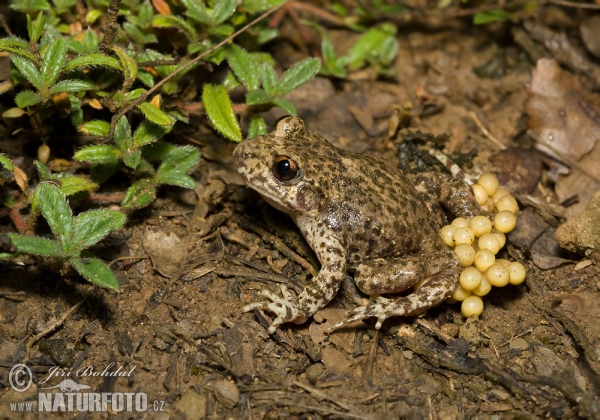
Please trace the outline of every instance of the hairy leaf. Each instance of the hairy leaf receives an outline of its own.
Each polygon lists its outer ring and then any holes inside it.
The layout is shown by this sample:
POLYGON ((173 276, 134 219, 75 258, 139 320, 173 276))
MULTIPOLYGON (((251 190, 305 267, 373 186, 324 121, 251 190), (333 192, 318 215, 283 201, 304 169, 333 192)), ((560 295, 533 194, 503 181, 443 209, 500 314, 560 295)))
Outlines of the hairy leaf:
POLYGON ((213 26, 220 24, 235 13, 236 6, 237 0, 221 0, 217 1, 213 10, 212 17, 212 22, 213 26))
POLYGON ((148 120, 157 125, 167 127, 171 127, 175 121, 171 117, 155 106, 148 102, 144 102, 136 106, 143 112, 143 113, 148 120))
POLYGON ((67 46, 62 38, 58 38, 48 46, 43 55, 43 59, 41 69, 44 87, 47 89, 53 85, 57 79, 64 65, 66 60, 67 46))
POLYGON ((111 163, 117 161, 121 156, 120 150, 113 146, 109 145, 95 145, 91 146, 85 147, 76 152, 73 158, 78 161, 82 161, 92 163, 111 163))
POLYGON ((215 129, 226 137, 234 141, 238 142, 242 140, 241 132, 233 110, 232 105, 225 89, 222 85, 216 85, 205 84, 203 90, 203 99, 206 111, 215 129))
POLYGON ((267 132, 267 126, 263 118, 259 115, 254 114, 251 118, 250 125, 248 132, 248 138, 250 139, 255 137, 259 135, 266 134, 267 132))
POLYGON ((123 70, 122 66, 116 58, 97 53, 92 54, 84 55, 75 58, 66 63, 63 69, 65 72, 81 68, 99 66, 112 68, 121 71, 123 70))
POLYGON ((27 26, 29 38, 32 44, 36 44, 38 41, 42 33, 45 21, 44 13, 39 12, 35 21, 32 22, 31 17, 28 13, 27 18, 27 26))
POLYGON ((62 256, 64 255, 57 241, 35 236, 25 236, 17 234, 10 234, 6 235, 9 237, 12 243, 17 249, 20 252, 44 256, 62 256))
POLYGON ((112 49, 118 56, 122 66, 125 80, 125 83, 130 84, 134 81, 137 76, 138 70, 137 64, 133 58, 128 54, 125 49, 116 46, 112 49))
POLYGON ((251 55, 244 49, 234 44, 228 44, 226 47, 226 55, 228 63, 238 79, 246 88, 249 91, 257 90, 259 87, 259 73, 257 64, 251 55))
POLYGON ((71 176, 66 178, 59 178, 61 184, 60 189, 62 193, 66 196, 70 196, 83 191, 91 191, 98 188, 100 186, 94 182, 88 180, 84 178, 77 176, 71 176))
POLYGON ((68 249, 68 242, 71 235, 73 214, 65 196, 60 190, 58 186, 50 182, 41 182, 38 186, 34 194, 42 214, 56 237, 63 250, 68 249))
POLYGON ((114 133, 114 139, 115 143, 123 154, 129 151, 133 144, 131 132, 131 128, 127 119, 124 115, 117 121, 114 133))
POLYGON ((11 55, 10 58, 13 63, 24 77, 39 91, 44 88, 44 81, 41 74, 38 70, 33 62, 18 55, 11 55))
POLYGON ((96 258, 73 258, 69 260, 73 266, 84 278, 97 285, 117 291, 119 290, 119 284, 114 274, 104 262, 96 258))
POLYGON ((20 92, 15 98, 16 105, 20 108, 25 108, 36 104, 42 101, 44 99, 40 95, 33 92, 33 91, 28 90, 20 92))
POLYGON ((126 219, 125 214, 120 211, 105 209, 93 210, 81 213, 73 219, 73 233, 71 239, 70 255, 75 256, 79 255, 81 251, 95 244, 112 232, 123 227, 126 219))
POLYGON ((122 207, 126 209, 139 209, 147 206, 155 199, 156 193, 156 187, 149 179, 141 179, 136 182, 128 189, 122 202, 122 207))
POLYGON ((315 58, 308 58, 299 62, 284 73, 279 81, 277 88, 277 93, 279 96, 283 96, 314 77, 318 73, 321 64, 319 59, 315 58))
POLYGON ((74 80, 67 80, 61 81, 53 85, 49 90, 49 94, 54 94, 62 92, 76 92, 84 90, 90 90, 95 89, 95 86, 91 83, 80 80, 72 79, 74 80))
POLYGON ((171 131, 171 127, 166 127, 157 125, 145 120, 139 126, 135 132, 133 138, 133 145, 137 148, 151 143, 159 139, 166 134, 171 131))
POLYGON ((78 131, 88 135, 97 136, 108 136, 110 129, 110 125, 108 122, 99 120, 93 120, 85 123, 77 127, 78 131))

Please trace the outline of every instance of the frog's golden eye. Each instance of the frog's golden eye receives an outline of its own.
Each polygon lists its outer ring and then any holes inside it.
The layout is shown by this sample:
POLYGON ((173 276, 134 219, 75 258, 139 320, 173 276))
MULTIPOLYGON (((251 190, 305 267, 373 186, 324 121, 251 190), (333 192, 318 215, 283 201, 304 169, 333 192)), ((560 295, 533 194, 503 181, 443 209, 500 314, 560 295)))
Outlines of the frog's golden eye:
POLYGON ((274 159, 272 168, 272 172, 276 179, 282 182, 287 182, 292 181, 298 178, 300 174, 300 169, 294 160, 289 157, 284 155, 280 155, 274 159))

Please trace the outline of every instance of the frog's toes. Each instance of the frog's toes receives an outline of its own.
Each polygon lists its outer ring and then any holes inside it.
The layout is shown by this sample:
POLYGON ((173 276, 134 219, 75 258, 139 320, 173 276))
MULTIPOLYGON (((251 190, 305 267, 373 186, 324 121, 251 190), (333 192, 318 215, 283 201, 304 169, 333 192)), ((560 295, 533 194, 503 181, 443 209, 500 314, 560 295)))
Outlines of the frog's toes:
POLYGON ((342 321, 330 327, 327 331, 331 332, 341 327, 357 321, 372 317, 378 318, 375 327, 375 329, 380 329, 384 321, 390 316, 387 309, 389 305, 389 300, 378 296, 374 301, 370 302, 368 306, 364 306, 358 307, 351 311, 348 317, 342 321))
POLYGON ((243 307, 244 313, 255 309, 259 309, 268 311, 276 315, 275 319, 272 323, 268 330, 271 334, 275 332, 278 326, 286 322, 294 320, 298 314, 296 300, 286 287, 282 285, 281 290, 283 297, 280 297, 273 293, 267 290, 264 290, 260 293, 265 297, 271 301, 269 302, 258 302, 247 305, 243 307))

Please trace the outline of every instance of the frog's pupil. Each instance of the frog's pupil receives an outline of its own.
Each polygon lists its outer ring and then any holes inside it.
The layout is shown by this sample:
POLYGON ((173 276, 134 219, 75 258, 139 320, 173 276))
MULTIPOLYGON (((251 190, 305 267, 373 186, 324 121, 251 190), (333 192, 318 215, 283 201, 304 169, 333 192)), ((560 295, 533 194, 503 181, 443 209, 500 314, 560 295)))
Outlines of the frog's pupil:
POLYGON ((281 160, 277 165, 277 170, 280 177, 285 178, 288 174, 290 170, 291 166, 289 160, 281 160))

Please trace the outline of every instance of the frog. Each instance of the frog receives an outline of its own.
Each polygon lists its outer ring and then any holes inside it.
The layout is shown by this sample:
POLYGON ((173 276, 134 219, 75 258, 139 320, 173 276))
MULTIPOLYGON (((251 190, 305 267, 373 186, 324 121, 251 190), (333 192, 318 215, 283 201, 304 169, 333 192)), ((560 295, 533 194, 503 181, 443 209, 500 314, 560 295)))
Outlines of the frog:
POLYGON ((246 312, 261 309, 276 315, 267 330, 272 334, 284 323, 302 324, 331 302, 346 277, 351 274, 358 289, 370 297, 368 303, 355 308, 345 319, 331 327, 331 331, 371 317, 376 318, 375 328, 379 330, 386 319, 396 316, 415 316, 441 303, 449 297, 458 284, 461 267, 455 253, 443 243, 438 231, 445 216, 444 207, 456 216, 471 217, 480 210, 468 184, 460 180, 434 172, 416 175, 406 174, 387 160, 363 153, 359 154, 338 148, 317 133, 307 130, 303 120, 297 117, 285 117, 278 122, 272 132, 238 143, 233 152, 234 164, 245 184, 259 193, 267 203, 290 216, 318 258, 321 268, 298 295, 294 296, 285 285, 280 285, 281 296, 266 289, 260 292, 266 300, 249 304, 242 309, 246 312))

